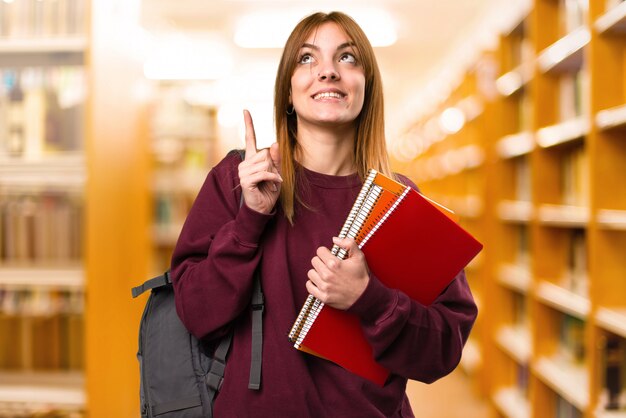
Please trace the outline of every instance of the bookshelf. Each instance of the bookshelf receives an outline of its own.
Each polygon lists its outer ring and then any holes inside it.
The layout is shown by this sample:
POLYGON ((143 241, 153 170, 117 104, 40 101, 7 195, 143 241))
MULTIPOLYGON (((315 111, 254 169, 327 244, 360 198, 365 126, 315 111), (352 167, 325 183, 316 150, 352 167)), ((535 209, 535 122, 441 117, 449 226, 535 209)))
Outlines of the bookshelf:
POLYGON ((153 89, 155 93, 149 117, 149 123, 152 175, 151 199, 152 203, 152 232, 153 252, 151 269, 153 275, 160 274, 169 268, 172 253, 183 224, 194 200, 206 177, 207 172, 225 155, 218 142, 218 131, 217 110, 215 106, 196 103, 185 98, 189 87, 186 83, 161 81, 154 83, 153 89))
POLYGON ((130 287, 148 276, 149 241, 148 168, 144 100, 140 94, 141 66, 132 57, 137 54, 127 40, 109 35, 113 24, 128 36, 129 10, 122 2, 90 2, 86 0, 18 1, 0 3, 0 416, 18 416, 101 417, 137 415, 138 408, 138 380, 135 356, 138 321, 142 307, 130 301, 130 287))
POLYGON ((494 417, 626 417, 626 259, 622 250, 626 247, 626 5, 623 0, 531 0, 500 35, 496 51, 497 69, 493 82, 498 97, 492 100, 485 89, 480 92, 485 117, 481 123, 469 122, 456 132, 429 139, 422 127, 466 94, 476 75, 476 62, 465 69, 464 80, 450 87, 448 98, 432 106, 432 114, 421 117, 408 131, 418 145, 418 156, 411 162, 398 163, 426 193, 449 204, 479 198, 480 216, 462 216, 462 220, 485 244, 481 269, 467 272, 472 290, 480 296, 481 321, 472 337, 483 358, 490 358, 490 365, 479 368, 475 375, 483 394, 492 402, 494 417), (474 171, 450 170, 450 151, 469 146, 478 147, 485 160, 474 171), (466 187, 481 174, 480 187, 466 187))

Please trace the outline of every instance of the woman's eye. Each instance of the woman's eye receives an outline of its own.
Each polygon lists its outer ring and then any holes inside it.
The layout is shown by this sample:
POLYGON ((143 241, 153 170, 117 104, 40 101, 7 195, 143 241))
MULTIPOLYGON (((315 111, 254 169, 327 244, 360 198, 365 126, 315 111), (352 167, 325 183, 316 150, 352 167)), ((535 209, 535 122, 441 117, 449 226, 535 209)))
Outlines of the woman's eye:
POLYGON ((298 63, 303 64, 308 64, 313 62, 313 58, 311 54, 305 53, 307 54, 304 54, 299 58, 298 63))
POLYGON ((348 53, 344 53, 346 54, 341 55, 340 60, 341 62, 354 63, 352 64, 356 63, 356 57, 352 54, 348 53))

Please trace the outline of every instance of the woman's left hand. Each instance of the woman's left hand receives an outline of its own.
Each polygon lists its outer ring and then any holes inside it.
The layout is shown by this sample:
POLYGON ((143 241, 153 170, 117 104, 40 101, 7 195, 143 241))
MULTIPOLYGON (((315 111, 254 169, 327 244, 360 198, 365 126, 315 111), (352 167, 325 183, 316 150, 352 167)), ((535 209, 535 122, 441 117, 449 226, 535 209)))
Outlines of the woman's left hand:
POLYGON ((350 238, 341 239, 334 237, 333 243, 347 250, 348 256, 343 260, 332 254, 328 248, 324 247, 318 248, 316 257, 312 259, 313 269, 309 270, 308 275, 309 280, 306 284, 307 291, 325 304, 337 309, 344 310, 350 308, 363 293, 369 282, 369 273, 365 257, 354 239, 350 238))

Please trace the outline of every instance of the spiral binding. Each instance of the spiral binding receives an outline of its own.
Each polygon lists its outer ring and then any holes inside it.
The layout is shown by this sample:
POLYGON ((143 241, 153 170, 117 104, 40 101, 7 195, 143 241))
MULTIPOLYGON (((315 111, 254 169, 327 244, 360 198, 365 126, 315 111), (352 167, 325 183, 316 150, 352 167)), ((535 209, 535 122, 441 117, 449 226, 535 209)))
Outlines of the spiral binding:
POLYGON ((411 189, 408 185, 403 192, 393 204, 385 213, 372 229, 363 239, 359 244, 360 250, 374 234, 395 210, 409 192, 411 189))
MULTIPOLYGON (((343 238, 348 237, 355 238, 359 232, 382 192, 383 188, 374 184, 377 173, 375 169, 370 169, 362 187, 340 232, 339 238, 343 238)), ((299 348, 311 327, 324 306, 323 302, 309 294, 289 334, 289 340, 294 343, 294 348, 299 348)), ((331 250, 332 254, 343 260, 347 255, 347 251, 334 244, 331 250)))
MULTIPOLYGON (((373 169, 370 169, 362 187, 340 232, 339 238, 345 238, 352 224, 360 210, 370 190, 375 178, 377 174, 377 171, 373 169)), ((332 255, 336 255, 340 249, 337 245, 334 245, 331 251, 332 255)))

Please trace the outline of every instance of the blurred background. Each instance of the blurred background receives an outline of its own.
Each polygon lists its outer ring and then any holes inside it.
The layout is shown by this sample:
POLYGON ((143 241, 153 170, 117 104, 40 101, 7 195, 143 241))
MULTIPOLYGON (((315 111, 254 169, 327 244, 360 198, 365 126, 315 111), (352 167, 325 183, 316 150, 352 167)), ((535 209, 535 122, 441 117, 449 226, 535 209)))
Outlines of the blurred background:
POLYGON ((146 296, 132 301, 130 288, 165 270, 185 216, 208 171, 228 150, 243 146, 242 108, 251 109, 260 148, 273 143, 273 85, 281 47, 297 21, 310 12, 340 10, 353 16, 372 40, 384 81, 387 141, 394 169, 411 177, 425 194, 458 212, 462 224, 486 246, 466 271, 481 313, 457 371, 431 386, 411 381, 407 391, 418 417, 625 418, 626 409, 626 3, 622 0, 396 0, 385 1, 227 0, 0 0, 0 417, 139 417, 139 369, 136 359, 138 327, 146 296))

